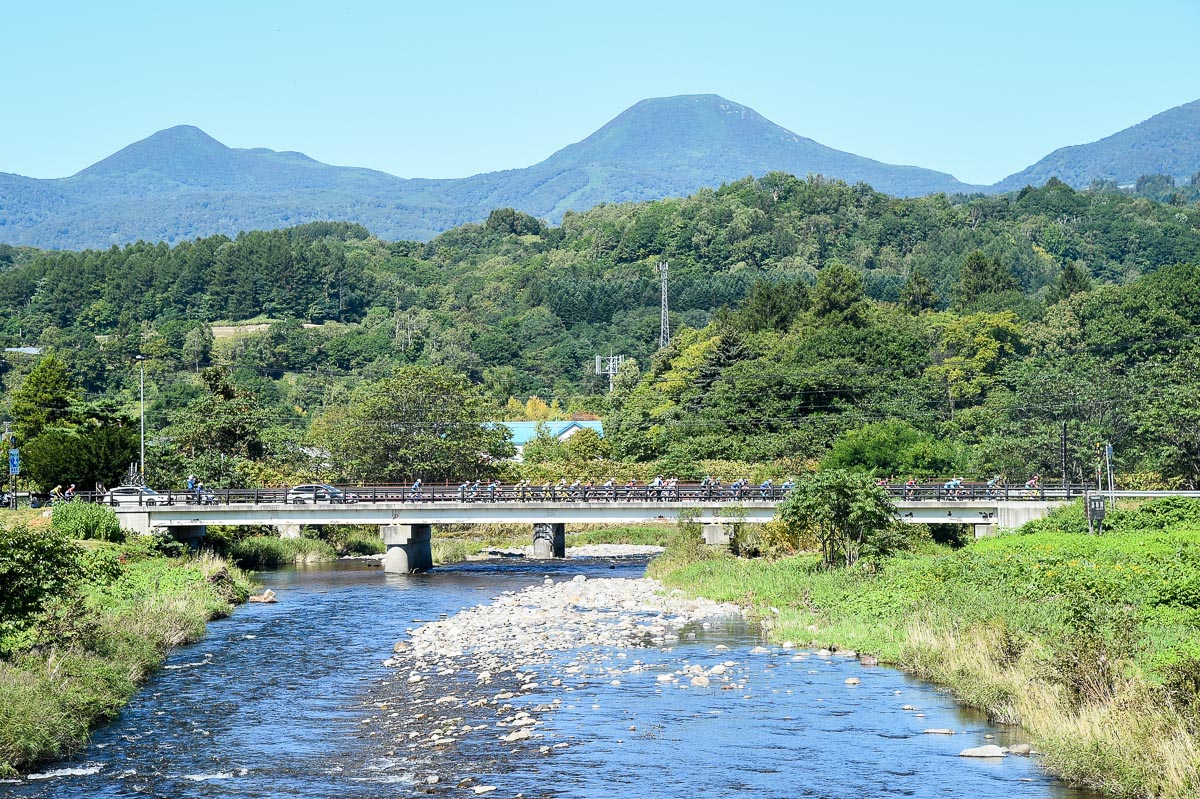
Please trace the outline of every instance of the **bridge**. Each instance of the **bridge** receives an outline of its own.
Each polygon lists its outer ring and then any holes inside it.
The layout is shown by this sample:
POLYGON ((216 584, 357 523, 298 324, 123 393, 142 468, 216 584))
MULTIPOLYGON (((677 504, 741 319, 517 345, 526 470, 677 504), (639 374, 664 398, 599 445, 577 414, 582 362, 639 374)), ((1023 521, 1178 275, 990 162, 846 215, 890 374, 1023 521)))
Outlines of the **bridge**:
MULTIPOLYGON (((387 549, 383 565, 389 571, 406 573, 431 568, 431 525, 532 524, 534 557, 562 557, 565 553, 565 524, 624 524, 673 522, 685 517, 702 525, 706 542, 715 545, 728 544, 733 524, 770 522, 788 492, 780 488, 711 489, 692 484, 669 489, 644 487, 578 490, 553 486, 536 489, 510 486, 488 492, 464 491, 445 486, 417 491, 397 487, 346 488, 340 501, 301 501, 284 490, 224 490, 212 493, 171 492, 138 499, 138 505, 114 505, 123 528, 142 533, 163 529, 184 540, 200 540, 209 525, 255 525, 276 527, 284 537, 299 537, 302 526, 337 525, 377 525, 387 549)), ((1085 493, 1083 487, 1025 490, 890 486, 900 520, 912 524, 971 524, 977 537, 993 534, 997 529, 1018 527, 1085 493)))

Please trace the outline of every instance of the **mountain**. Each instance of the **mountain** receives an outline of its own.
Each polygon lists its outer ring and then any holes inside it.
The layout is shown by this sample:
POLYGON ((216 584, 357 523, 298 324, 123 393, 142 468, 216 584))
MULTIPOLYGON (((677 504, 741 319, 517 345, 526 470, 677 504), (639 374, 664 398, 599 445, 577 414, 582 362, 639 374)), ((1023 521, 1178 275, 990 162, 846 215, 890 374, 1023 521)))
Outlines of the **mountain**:
POLYGON ((1167 174, 1179 181, 1190 180, 1200 169, 1200 99, 1158 114, 1138 124, 1095 142, 1058 149, 1029 167, 1002 180, 993 187, 998 192, 1017 190, 1027 185, 1041 186, 1053 176, 1076 188, 1085 188, 1096 180, 1110 180, 1122 184, 1134 183, 1142 175, 1167 174))
POLYGON ((271 228, 329 219, 358 222, 387 239, 427 239, 460 223, 483 220, 493 208, 511 206, 557 223, 567 210, 585 210, 599 203, 661 199, 776 170, 802 176, 812 173, 853 182, 865 181, 880 191, 902 196, 977 190, 943 173, 916 167, 891 165, 833 149, 779 127, 749 108, 712 94, 642 100, 583 140, 562 149, 534 166, 455 179, 404 179, 374 170, 326 165, 297 152, 230 148, 193 126, 179 126, 160 131, 67 178, 40 180, 0 172, 0 242, 51 248, 105 247, 141 239, 173 242, 205 235, 271 228))

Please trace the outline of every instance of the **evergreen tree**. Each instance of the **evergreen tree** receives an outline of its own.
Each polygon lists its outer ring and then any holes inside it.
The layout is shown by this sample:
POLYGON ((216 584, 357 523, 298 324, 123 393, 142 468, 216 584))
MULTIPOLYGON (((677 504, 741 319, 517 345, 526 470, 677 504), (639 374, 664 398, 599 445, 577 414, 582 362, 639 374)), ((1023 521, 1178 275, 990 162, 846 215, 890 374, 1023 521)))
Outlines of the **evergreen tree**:
POLYGON ((811 294, 813 314, 819 318, 856 324, 861 322, 867 310, 865 283, 861 275, 840 261, 831 261, 821 272, 811 294))
POLYGON ((901 307, 910 314, 917 315, 923 311, 935 309, 940 299, 934 291, 932 283, 920 269, 914 269, 901 292, 900 299, 901 307))
POLYGON ((1050 288, 1047 294, 1047 305, 1053 305, 1075 294, 1091 291, 1091 277, 1086 268, 1080 261, 1073 260, 1067 262, 1059 274, 1055 282, 1050 288))
POLYGON ((1012 271, 1001 263, 997 258, 990 257, 980 251, 976 250, 967 255, 960 271, 959 280, 952 293, 953 307, 960 312, 987 307, 987 299, 1010 292, 1020 292, 1020 285, 1012 271))
POLYGON ((19 442, 33 439, 49 426, 69 421, 72 417, 73 407, 82 397, 82 392, 71 376, 68 365, 56 355, 52 354, 40 359, 17 390, 12 393, 10 410, 14 424, 13 428, 19 442))

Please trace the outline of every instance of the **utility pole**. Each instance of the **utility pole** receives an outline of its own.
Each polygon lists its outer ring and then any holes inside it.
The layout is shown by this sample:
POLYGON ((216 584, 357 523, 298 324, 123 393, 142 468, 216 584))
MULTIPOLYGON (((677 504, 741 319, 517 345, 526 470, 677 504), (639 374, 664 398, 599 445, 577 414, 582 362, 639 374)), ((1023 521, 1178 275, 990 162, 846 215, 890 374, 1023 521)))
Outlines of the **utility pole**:
POLYGON ((656 270, 660 276, 661 286, 661 309, 660 332, 660 349, 669 345, 670 341, 670 330, 668 314, 668 262, 664 259, 658 263, 656 270))
POLYGON ((1064 489, 1064 496, 1066 496, 1067 482, 1067 423, 1064 419, 1061 424, 1061 449, 1060 449, 1062 469, 1062 486, 1064 489))
POLYGON ((4 424, 3 441, 8 448, 9 464, 9 489, 8 502, 10 509, 16 510, 18 506, 17 501, 18 476, 20 469, 19 451, 15 437, 10 430, 10 424, 7 420, 4 424))
POLYGON ((607 375, 609 379, 609 392, 611 393, 614 388, 614 378, 618 372, 625 357, 624 355, 614 355, 610 354, 609 356, 595 355, 595 374, 600 375, 607 375))
POLYGON ((146 359, 144 355, 138 355, 133 358, 139 362, 140 372, 139 378, 140 396, 140 454, 139 469, 142 479, 142 484, 145 485, 145 403, 144 380, 144 363, 146 359))

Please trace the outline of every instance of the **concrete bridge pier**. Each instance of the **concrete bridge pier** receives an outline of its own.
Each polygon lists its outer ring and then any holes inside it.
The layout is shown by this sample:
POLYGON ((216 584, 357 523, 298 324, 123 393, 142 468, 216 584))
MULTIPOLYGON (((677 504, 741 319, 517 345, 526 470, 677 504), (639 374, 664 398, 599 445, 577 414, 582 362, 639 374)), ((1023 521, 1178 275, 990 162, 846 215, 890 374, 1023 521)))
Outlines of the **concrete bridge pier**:
POLYGON ((533 546, 532 557, 540 559, 559 558, 565 558, 565 523, 534 523, 533 528, 533 546))
POLYGON ((380 526, 380 533, 386 547, 386 552, 383 562, 384 570, 389 573, 407 574, 427 571, 432 568, 431 535, 431 524, 392 524, 380 526))
POLYGON ((731 526, 727 526, 719 523, 703 524, 702 531, 704 543, 710 546, 728 548, 731 543, 731 526))
POLYGON ((277 524, 275 526, 278 531, 281 539, 296 539, 301 538, 302 525, 298 524, 277 524))
POLYGON ((190 526, 174 526, 166 528, 175 539, 185 544, 192 550, 198 549, 203 539, 206 535, 206 525, 192 525, 190 526))
POLYGON ((996 536, 998 530, 998 525, 994 524, 972 524, 974 538, 977 539, 996 536))

